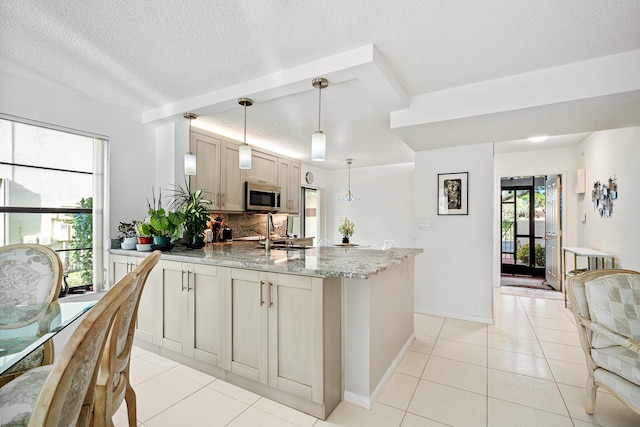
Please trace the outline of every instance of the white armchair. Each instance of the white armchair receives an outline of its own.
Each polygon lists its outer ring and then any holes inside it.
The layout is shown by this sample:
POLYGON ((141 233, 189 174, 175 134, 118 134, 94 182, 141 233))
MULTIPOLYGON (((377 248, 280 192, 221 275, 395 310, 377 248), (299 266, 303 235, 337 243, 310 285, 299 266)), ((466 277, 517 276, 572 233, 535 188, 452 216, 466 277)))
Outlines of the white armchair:
POLYGON ((587 401, 585 412, 592 415, 595 409, 597 387, 603 387, 636 412, 640 414, 640 273, 635 271, 610 269, 611 270, 593 270, 571 278, 568 282, 567 295, 577 323, 580 341, 585 354, 588 371, 587 388, 587 401))

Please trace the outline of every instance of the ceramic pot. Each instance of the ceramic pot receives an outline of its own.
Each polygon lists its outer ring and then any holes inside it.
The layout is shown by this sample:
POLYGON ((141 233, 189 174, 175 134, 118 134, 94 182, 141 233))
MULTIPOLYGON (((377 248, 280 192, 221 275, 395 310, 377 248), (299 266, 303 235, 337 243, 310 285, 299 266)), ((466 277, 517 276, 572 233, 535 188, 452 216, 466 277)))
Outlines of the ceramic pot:
POLYGON ((138 242, 136 243, 141 244, 150 244, 153 242, 153 238, 151 237, 145 236, 147 237, 140 236, 137 238, 138 242))
POLYGON ((167 236, 153 236, 153 241, 154 245, 159 246, 164 246, 169 245, 171 241, 171 237, 167 236))
POLYGON ((121 248, 125 250, 131 250, 136 248, 137 238, 135 237, 125 237, 122 242, 121 244, 121 248))
POLYGON ((343 237, 342 239, 342 243, 345 244, 349 244, 349 240, 350 241, 348 237, 343 237))

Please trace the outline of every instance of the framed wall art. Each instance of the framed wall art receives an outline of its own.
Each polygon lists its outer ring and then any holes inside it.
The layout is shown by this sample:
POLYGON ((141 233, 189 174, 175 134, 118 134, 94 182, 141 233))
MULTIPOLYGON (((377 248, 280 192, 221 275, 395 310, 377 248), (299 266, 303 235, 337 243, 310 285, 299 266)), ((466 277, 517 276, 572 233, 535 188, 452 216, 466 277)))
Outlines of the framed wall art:
POLYGON ((468 172, 438 174, 438 215, 468 215, 468 172))

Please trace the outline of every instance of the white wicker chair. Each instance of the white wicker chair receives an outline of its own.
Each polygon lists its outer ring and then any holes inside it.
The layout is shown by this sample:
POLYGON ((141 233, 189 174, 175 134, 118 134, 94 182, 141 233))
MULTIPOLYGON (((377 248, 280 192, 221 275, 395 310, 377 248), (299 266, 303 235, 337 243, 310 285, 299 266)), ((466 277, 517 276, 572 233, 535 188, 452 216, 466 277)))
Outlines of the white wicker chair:
POLYGON ((609 269, 589 271, 573 277, 568 281, 567 294, 577 323, 580 341, 585 354, 588 371, 586 413, 593 414, 595 409, 597 387, 604 387, 631 409, 640 414, 640 273, 632 270, 609 269))

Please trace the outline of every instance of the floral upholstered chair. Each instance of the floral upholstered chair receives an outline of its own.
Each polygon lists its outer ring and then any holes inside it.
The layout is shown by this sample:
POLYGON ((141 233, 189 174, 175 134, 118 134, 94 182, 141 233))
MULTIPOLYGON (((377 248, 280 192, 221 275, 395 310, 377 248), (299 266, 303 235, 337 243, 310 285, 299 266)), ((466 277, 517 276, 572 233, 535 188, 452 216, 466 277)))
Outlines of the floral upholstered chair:
POLYGON ((633 271, 632 270, 593 270, 571 278, 568 283, 567 294, 577 323, 580 341, 585 354, 588 371, 587 388, 587 401, 585 412, 593 415, 595 408, 597 387, 603 387, 636 412, 640 414, 640 273, 633 271))
MULTIPOLYGON (((21 305, 29 305, 36 306, 57 300, 61 288, 62 268, 60 260, 56 253, 51 249, 45 246, 34 244, 17 244, 0 247, 0 305, 10 306, 21 305)), ((46 344, 37 349, 0 377, 0 387, 27 370, 43 365, 52 363, 54 354, 53 344, 50 339, 46 344)), ((0 333, 11 334, 14 340, 20 340, 20 329, 30 327, 39 329, 39 322, 45 321, 44 316, 47 310, 34 310, 33 318, 25 318, 17 319, 15 323, 7 322, 0 323, 0 333)))
POLYGON ((0 427, 28 426, 33 427, 76 426, 89 426, 92 414, 98 366, 110 328, 117 316, 121 316, 135 298, 136 272, 127 274, 117 283, 86 313, 66 344, 58 358, 53 364, 32 369, 0 388, 0 427))

